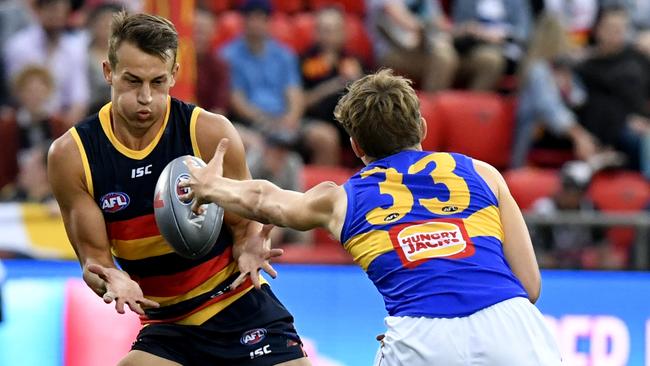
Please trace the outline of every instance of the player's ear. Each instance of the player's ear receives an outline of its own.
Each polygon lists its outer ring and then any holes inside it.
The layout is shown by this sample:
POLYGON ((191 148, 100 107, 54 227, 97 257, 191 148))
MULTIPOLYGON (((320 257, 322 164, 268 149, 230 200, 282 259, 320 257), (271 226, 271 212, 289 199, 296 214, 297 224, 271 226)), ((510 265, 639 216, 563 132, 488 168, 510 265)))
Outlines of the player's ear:
POLYGON ((179 63, 175 63, 171 71, 171 80, 170 87, 173 87, 175 84, 176 80, 176 76, 178 72, 180 66, 179 63))
POLYGON ((422 143, 426 137, 427 135, 428 130, 427 129, 427 125, 426 121, 424 117, 420 117, 420 121, 421 127, 420 125, 421 134, 420 143, 422 143))
POLYGON ((352 149, 357 157, 361 159, 366 155, 362 148, 360 146, 354 138, 350 137, 350 141, 352 149))
POLYGON ((112 86, 112 69, 110 64, 109 61, 105 60, 102 63, 103 76, 107 83, 112 86))

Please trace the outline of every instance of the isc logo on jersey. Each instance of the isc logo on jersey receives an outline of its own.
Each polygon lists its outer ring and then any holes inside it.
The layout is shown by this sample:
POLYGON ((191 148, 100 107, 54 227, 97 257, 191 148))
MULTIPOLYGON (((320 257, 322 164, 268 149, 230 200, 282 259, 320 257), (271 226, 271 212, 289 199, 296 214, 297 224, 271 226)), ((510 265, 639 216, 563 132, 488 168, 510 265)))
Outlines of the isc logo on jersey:
POLYGON ((262 341, 266 336, 267 330, 263 328, 259 328, 257 329, 253 329, 248 331, 243 334, 240 340, 241 344, 246 345, 253 345, 258 343, 262 341))
POLYGON ((443 220, 439 220, 417 224, 407 224, 394 227, 391 231, 391 237, 394 247, 404 262, 409 263, 416 262, 426 259, 455 256, 467 256, 473 254, 473 246, 464 228, 462 221, 453 219, 443 220))
POLYGON ((120 192, 112 192, 106 194, 100 198, 101 205, 101 209, 105 212, 109 213, 113 213, 121 210, 125 208, 129 205, 130 201, 129 197, 126 193, 120 192))

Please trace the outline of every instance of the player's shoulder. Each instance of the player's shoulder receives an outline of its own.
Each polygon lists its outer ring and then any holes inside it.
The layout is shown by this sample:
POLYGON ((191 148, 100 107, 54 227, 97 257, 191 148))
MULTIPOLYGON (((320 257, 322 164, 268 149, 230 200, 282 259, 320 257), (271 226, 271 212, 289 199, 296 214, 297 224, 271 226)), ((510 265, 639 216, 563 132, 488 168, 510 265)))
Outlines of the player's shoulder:
POLYGON ((51 182, 54 177, 51 175, 60 175, 62 180, 69 180, 78 178, 83 176, 83 167, 82 163, 78 137, 74 128, 71 128, 51 144, 48 151, 48 169, 51 182))
POLYGON ((201 157, 206 161, 210 160, 220 140, 226 138, 230 140, 228 153, 226 156, 226 165, 230 160, 233 155, 241 156, 243 160, 245 155, 243 144, 238 132, 230 121, 224 116, 201 109, 196 120, 195 134, 201 157))
POLYGON ((326 208, 330 211, 337 212, 336 207, 347 204, 347 195, 343 186, 331 181, 324 181, 309 189, 305 194, 308 199, 308 203, 311 205, 317 205, 326 208))
POLYGON ((310 189, 305 193, 306 201, 306 205, 314 212, 322 213, 327 218, 322 221, 328 230, 337 237, 339 238, 347 210, 347 195, 343 186, 330 181, 326 181, 318 184, 310 189))
POLYGON ((73 132, 71 128, 62 135, 53 141, 49 148, 48 154, 49 160, 66 159, 77 150, 77 144, 73 135, 77 131, 73 132))
POLYGON ((479 176, 481 176, 498 198, 500 192, 507 188, 505 181, 501 173, 495 167, 488 163, 477 159, 472 158, 472 162, 476 171, 479 176))
POLYGON ((320 196, 324 198, 336 198, 336 194, 346 194, 343 186, 336 183, 332 181, 324 181, 307 190, 307 192, 315 196, 320 196))
POLYGON ((197 119, 196 129, 197 135, 208 135, 211 137, 228 138, 232 138, 232 133, 237 133, 232 123, 225 116, 202 109, 200 109, 197 119))
POLYGON ((471 158, 473 164, 477 171, 484 172, 488 174, 489 175, 497 176, 501 176, 500 172, 492 165, 484 161, 473 158, 471 158))

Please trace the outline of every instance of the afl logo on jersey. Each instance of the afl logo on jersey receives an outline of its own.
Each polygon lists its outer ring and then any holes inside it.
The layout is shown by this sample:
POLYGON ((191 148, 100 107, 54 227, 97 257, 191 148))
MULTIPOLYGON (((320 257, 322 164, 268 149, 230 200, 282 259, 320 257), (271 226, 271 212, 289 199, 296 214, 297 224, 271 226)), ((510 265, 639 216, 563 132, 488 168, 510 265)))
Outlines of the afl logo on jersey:
POLYGON ((384 218, 385 223, 386 222, 390 222, 394 221, 401 216, 400 215, 399 213, 392 213, 388 215, 384 218))
POLYGON ((458 211, 458 207, 456 206, 444 206, 442 209, 443 212, 448 213, 452 213, 458 211))
POLYGON ((109 213, 114 213, 128 207, 130 200, 129 196, 125 193, 121 192, 113 192, 103 195, 100 200, 102 211, 109 213))
POLYGON ((240 340, 241 344, 246 345, 253 345, 258 343, 262 341, 266 336, 267 330, 263 328, 259 328, 257 329, 249 330, 243 334, 240 340))
POLYGON ((191 188, 187 187, 183 188, 178 185, 183 181, 190 180, 190 175, 185 173, 179 175, 176 179, 175 183, 176 191, 176 197, 178 201, 185 205, 189 205, 192 201, 183 200, 182 201, 181 196, 189 193, 191 188))

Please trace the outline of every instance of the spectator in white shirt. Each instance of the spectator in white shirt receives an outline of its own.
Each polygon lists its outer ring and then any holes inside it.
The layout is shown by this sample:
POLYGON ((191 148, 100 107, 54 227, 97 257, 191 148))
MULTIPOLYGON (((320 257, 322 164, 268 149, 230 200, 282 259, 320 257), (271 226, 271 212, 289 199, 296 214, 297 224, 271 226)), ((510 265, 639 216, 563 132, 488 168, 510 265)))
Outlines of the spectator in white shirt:
POLYGON ((84 38, 79 36, 65 33, 65 27, 70 11, 70 0, 37 0, 34 5, 37 22, 29 27, 13 35, 6 43, 4 50, 4 58, 9 77, 13 77, 25 67, 31 65, 40 65, 48 68, 54 77, 55 83, 55 91, 50 108, 53 113, 60 115, 70 124, 75 123, 85 115, 89 96, 86 47, 84 38))

